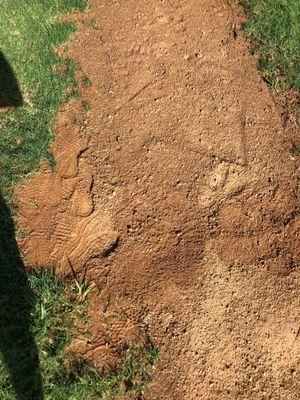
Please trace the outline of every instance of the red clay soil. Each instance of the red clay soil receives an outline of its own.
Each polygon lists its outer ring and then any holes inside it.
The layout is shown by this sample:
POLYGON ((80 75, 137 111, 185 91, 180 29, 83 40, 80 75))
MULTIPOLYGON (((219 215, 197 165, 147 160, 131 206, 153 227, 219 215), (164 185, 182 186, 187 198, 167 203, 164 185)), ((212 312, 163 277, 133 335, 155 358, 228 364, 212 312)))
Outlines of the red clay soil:
POLYGON ((97 285, 91 295, 90 315, 94 338, 76 344, 78 349, 103 370, 129 345, 136 343, 143 334, 149 335, 160 350, 161 359, 154 373, 152 384, 142 398, 160 400, 220 399, 263 400, 295 400, 300 398, 300 331, 299 160, 290 143, 292 128, 286 129, 286 115, 257 71, 257 61, 250 53, 249 45, 241 33, 242 13, 236 3, 224 0, 139 0, 92 0, 90 9, 84 15, 74 14, 67 19, 77 21, 80 30, 62 51, 80 64, 83 72, 79 76, 84 102, 77 100, 64 106, 56 121, 57 139, 52 147, 58 164, 55 172, 44 165, 39 173, 17 190, 20 224, 27 235, 20 244, 29 266, 44 265, 66 275, 83 274, 97 285), (93 82, 88 88, 86 76, 93 82))

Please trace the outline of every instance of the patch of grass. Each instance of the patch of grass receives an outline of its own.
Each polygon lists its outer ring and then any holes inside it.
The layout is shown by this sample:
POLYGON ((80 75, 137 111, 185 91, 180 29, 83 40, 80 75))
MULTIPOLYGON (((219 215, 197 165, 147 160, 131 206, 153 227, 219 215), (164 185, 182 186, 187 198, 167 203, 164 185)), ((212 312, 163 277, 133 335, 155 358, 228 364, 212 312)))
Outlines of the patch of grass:
POLYGON ((248 20, 245 26, 246 35, 255 43, 255 53, 259 56, 260 62, 260 67, 264 77, 274 88, 279 90, 293 88, 300 91, 300 0, 241 0, 241 2, 246 8, 246 12, 248 20))
POLYGON ((11 188, 23 177, 32 171, 38 169, 41 158, 46 157, 48 148, 53 137, 51 123, 60 106, 63 94, 71 84, 76 88, 76 83, 74 77, 74 65, 71 61, 61 60, 55 52, 56 48, 67 39, 76 30, 73 25, 60 22, 60 14, 69 12, 74 8, 84 9, 88 0, 1 0, 0 22, 1 26, 0 35, 1 50, 0 65, 0 109, 1 107, 1 97, 10 100, 10 105, 19 107, 5 112, 0 112, 0 189, 6 198, 11 194, 11 188), (57 73, 57 67, 62 64, 66 64, 65 68, 60 69, 64 72, 57 73))
MULTIPOLYGON (((130 398, 134 398, 146 388, 152 368, 158 357, 158 352, 150 345, 144 348, 135 348, 128 351, 120 370, 103 376, 91 366, 79 359, 69 361, 65 351, 74 335, 81 336, 77 331, 78 326, 85 326, 87 306, 86 297, 91 288, 84 284, 67 284, 53 274, 41 270, 29 276, 29 285, 33 295, 28 301, 32 303, 27 305, 31 310, 31 318, 30 329, 38 348, 40 361, 39 366, 43 380, 43 391, 45 400, 77 400, 116 399, 121 395, 130 394, 130 398)), ((19 399, 15 394, 10 375, 4 363, 0 361, 0 399, 13 400, 19 399)), ((34 399, 39 399, 33 389, 24 393, 27 400, 34 399)), ((15 325, 12 329, 18 329, 18 309, 11 310, 15 317, 15 325)), ((29 360, 15 355, 11 355, 17 364, 29 360)), ((27 369, 27 365, 17 365, 18 371, 27 369)), ((18 382, 24 389, 28 388, 27 382, 18 382)), ((25 353, 32 350, 24 348, 25 353)), ((23 380, 29 379, 25 374, 23 380)), ((8 351, 16 351, 15 347, 8 351)))
POLYGON ((90 78, 86 76, 84 76, 83 81, 83 85, 86 87, 90 87, 92 86, 92 82, 90 78))
POLYGON ((92 110, 91 109, 91 104, 89 102, 85 101, 83 101, 83 106, 85 110, 86 111, 92 110))
POLYGON ((296 154, 300 155, 300 146, 294 145, 293 150, 296 154))

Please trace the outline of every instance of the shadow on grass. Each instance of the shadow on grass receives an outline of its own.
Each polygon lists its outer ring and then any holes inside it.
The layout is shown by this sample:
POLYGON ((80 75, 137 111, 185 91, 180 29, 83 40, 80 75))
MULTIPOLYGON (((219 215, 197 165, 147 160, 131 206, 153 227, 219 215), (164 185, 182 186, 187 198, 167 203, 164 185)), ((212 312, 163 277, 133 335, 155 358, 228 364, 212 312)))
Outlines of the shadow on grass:
POLYGON ((38 351, 31 329, 31 311, 34 304, 34 298, 28 282, 26 274, 19 253, 15 237, 14 227, 10 211, 0 193, 0 287, 0 350, 3 361, 10 375, 12 385, 18 400, 43 400, 41 373, 40 375, 38 351))
MULTIPOLYGON (((43 400, 42 382, 39 364, 38 350, 31 329, 31 312, 34 305, 34 297, 30 288, 15 238, 15 230, 11 212, 0 192, 0 355, 10 376, 10 382, 7 382, 7 386, 0 389, 9 391, 9 387, 13 387, 17 400, 43 400)), ((0 51, 0 107, 13 107, 22 105, 22 96, 16 79, 13 72, 2 53, 0 51)))
POLYGON ((14 75, 13 71, 5 57, 3 53, 0 50, 0 107, 14 107, 21 106, 23 102, 22 94, 19 88, 18 82, 14 75))

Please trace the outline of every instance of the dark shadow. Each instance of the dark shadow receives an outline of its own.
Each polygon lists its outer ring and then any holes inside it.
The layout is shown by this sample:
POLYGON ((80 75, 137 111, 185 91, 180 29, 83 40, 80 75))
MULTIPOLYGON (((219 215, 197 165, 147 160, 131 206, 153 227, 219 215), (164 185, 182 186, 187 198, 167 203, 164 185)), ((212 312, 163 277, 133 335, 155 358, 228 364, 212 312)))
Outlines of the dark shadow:
MULTIPOLYGON (((19 252, 15 237, 15 230, 11 211, 0 194, 0 356, 10 377, 6 382, 2 382, 1 390, 8 390, 13 387, 17 400, 43 400, 41 372, 40 372, 38 351, 31 328, 31 313, 34 306, 34 299, 19 252)), ((5 89, 5 102, 0 96, 0 107, 7 107, 20 105, 22 101, 20 91, 12 70, 7 63, 2 53, 0 51, 0 92, 5 89)))
POLYGON ((15 238, 14 226, 11 214, 0 193, 0 287, 0 348, 1 356, 8 371, 11 377, 11 382, 18 400, 43 400, 41 375, 40 373, 38 351, 31 329, 31 311, 34 304, 34 297, 29 285, 25 271, 19 253, 17 244, 15 238))
POLYGON ((6 59, 3 53, 0 50, 0 107, 14 107, 21 106, 23 102, 22 95, 19 86, 18 82, 14 74, 12 69, 6 59))

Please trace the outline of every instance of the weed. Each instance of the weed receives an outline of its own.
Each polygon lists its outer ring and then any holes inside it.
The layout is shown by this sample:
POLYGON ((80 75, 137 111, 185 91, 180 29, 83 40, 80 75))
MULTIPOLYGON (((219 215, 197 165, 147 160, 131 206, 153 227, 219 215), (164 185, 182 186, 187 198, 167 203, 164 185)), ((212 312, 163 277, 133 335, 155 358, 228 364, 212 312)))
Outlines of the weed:
POLYGON ((79 283, 76 279, 75 282, 75 283, 77 290, 77 300, 79 303, 83 303, 85 302, 90 291, 94 288, 95 284, 93 283, 89 285, 84 282, 79 283))
POLYGON ((85 110, 86 111, 92 110, 91 109, 91 104, 89 102, 85 101, 83 102, 83 106, 85 110))
POLYGON ((86 76, 85 75, 82 81, 83 85, 86 87, 90 87, 92 86, 92 82, 90 78, 86 76))
POLYGON ((299 155, 300 153, 300 146, 294 145, 293 150, 295 153, 299 155))
POLYGON ((92 28, 96 30, 100 28, 99 27, 97 23, 96 19, 92 19, 91 21, 87 22, 84 24, 86 28, 92 28))

